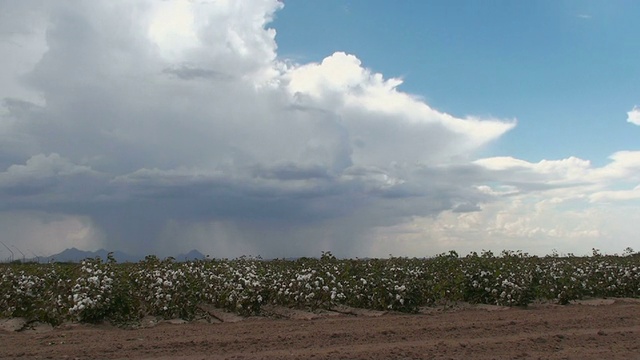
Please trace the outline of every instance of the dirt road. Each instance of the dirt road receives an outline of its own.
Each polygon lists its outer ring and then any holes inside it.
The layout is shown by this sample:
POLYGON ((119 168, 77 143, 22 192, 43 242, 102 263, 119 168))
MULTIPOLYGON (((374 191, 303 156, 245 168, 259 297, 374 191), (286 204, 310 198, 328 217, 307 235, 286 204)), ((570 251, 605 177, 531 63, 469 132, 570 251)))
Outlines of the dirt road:
POLYGON ((0 331, 0 359, 7 359, 195 359, 609 359, 640 359, 640 301, 632 299, 600 300, 565 306, 549 305, 532 306, 527 309, 461 306, 452 310, 432 310, 417 315, 387 314, 377 317, 328 314, 312 320, 276 319, 265 317, 248 318, 242 321, 230 323, 191 323, 181 324, 161 323, 153 327, 134 330, 124 330, 108 326, 72 325, 48 330, 0 331))

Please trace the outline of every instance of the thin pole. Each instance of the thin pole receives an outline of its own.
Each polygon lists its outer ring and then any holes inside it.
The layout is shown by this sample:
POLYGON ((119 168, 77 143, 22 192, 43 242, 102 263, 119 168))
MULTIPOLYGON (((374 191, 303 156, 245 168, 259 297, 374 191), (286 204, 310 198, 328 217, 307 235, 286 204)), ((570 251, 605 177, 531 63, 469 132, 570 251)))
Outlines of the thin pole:
POLYGON ((27 249, 36 259, 38 264, 39 262, 40 264, 40 256, 36 255, 31 249, 27 249))
POLYGON ((12 244, 11 246, 15 248, 16 250, 22 254, 23 258, 23 262, 27 261, 26 260, 26 257, 24 253, 18 248, 14 245, 12 244))
POLYGON ((14 254, 13 252, 4 242, 0 241, 1 244, 6 248, 8 249, 11 254, 10 261, 11 262, 12 262, 14 258, 14 254))

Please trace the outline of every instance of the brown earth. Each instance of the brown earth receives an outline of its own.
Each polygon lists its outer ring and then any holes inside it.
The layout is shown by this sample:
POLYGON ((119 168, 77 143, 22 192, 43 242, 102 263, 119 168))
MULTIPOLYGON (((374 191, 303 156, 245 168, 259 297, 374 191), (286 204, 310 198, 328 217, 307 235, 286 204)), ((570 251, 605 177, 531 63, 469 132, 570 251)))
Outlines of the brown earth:
POLYGON ((308 316, 298 311, 287 313, 286 309, 272 309, 270 317, 254 317, 234 322, 148 322, 147 327, 134 330, 126 330, 105 325, 64 325, 54 329, 42 326, 28 326, 20 331, 8 331, 9 322, 0 333, 0 359, 7 359, 224 359, 609 359, 640 359, 640 301, 636 299, 594 300, 563 306, 544 304, 521 308, 461 305, 448 309, 428 309, 417 315, 371 313, 370 317, 364 312, 327 312, 308 316))

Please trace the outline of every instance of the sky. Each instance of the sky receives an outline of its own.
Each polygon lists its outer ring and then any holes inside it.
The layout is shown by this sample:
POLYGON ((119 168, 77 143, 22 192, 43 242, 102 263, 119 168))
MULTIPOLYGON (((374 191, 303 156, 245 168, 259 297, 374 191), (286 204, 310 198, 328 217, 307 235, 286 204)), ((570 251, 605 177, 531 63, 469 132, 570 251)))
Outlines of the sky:
POLYGON ((48 1, 44 0, 0 1, 0 242, 0 259, 9 258, 9 250, 42 257, 73 247, 85 250, 104 249, 165 256, 196 249, 214 257, 261 256, 266 258, 314 256, 328 250, 339 257, 431 256, 451 250, 459 252, 517 250, 540 255, 558 253, 590 254, 593 247, 605 253, 622 253, 626 247, 640 248, 637 232, 640 215, 640 50, 638 44, 640 4, 636 1, 384 1, 170 0, 48 1))

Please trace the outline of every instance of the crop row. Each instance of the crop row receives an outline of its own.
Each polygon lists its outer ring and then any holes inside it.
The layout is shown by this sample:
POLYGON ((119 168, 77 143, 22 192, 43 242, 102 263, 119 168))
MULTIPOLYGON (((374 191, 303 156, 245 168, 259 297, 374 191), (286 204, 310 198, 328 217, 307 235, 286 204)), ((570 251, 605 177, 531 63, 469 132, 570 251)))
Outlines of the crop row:
POLYGON ((264 303, 312 310, 340 305, 371 309, 416 312, 420 307, 440 305, 459 301, 510 306, 525 306, 536 300, 550 300, 563 304, 586 297, 640 297, 640 256, 630 256, 542 257, 505 251, 499 257, 487 252, 460 257, 454 252, 427 259, 405 258, 339 260, 325 252, 320 259, 304 258, 293 261, 243 258, 232 260, 195 261, 179 263, 171 259, 161 260, 153 256, 135 264, 118 264, 111 258, 105 262, 99 259, 87 259, 79 264, 5 264, 0 267, 0 317, 19 317, 56 324, 66 321, 93 322, 107 320, 117 323, 136 321, 146 315, 190 319, 196 315, 199 303, 207 303, 244 315, 257 314, 264 303))

